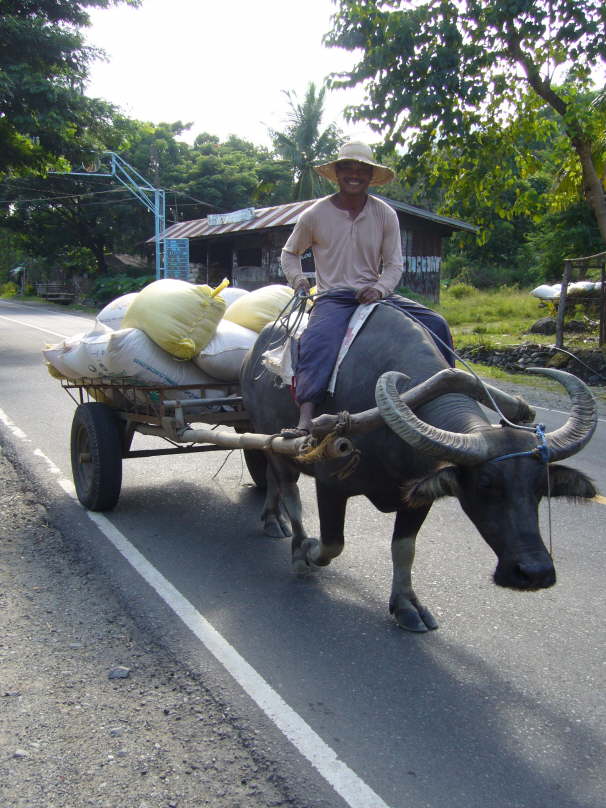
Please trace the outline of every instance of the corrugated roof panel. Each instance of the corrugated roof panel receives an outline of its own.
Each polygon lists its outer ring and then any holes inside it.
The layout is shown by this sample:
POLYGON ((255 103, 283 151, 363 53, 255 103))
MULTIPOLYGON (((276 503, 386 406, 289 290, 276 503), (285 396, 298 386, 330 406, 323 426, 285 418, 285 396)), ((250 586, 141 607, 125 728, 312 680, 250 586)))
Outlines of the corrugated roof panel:
MULTIPOLYGON (((207 219, 194 220, 173 224, 161 234, 163 238, 195 238, 221 235, 249 230, 259 230, 271 227, 287 226, 294 225, 300 213, 317 200, 305 200, 307 201, 256 209, 254 216, 250 219, 239 222, 216 225, 212 227, 208 225, 207 219)), ((153 242, 155 238, 149 238, 148 242, 153 242)))
MULTIPOLYGON (((197 238, 215 236, 244 231, 262 230, 267 228, 291 226, 295 224, 300 214, 317 201, 315 199, 256 209, 253 217, 243 221, 212 226, 208 225, 207 219, 192 220, 172 225, 161 234, 161 238, 197 238)), ((397 210, 458 229, 474 232, 478 229, 463 221, 443 216, 400 202, 377 195, 397 210)), ((154 242, 154 236, 147 241, 154 242)))

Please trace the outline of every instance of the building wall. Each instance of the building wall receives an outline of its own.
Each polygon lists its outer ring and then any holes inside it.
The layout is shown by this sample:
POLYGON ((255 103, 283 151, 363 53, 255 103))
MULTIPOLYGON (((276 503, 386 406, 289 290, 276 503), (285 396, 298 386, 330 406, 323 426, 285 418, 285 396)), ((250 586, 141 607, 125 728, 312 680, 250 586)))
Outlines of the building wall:
MULTIPOLYGON (((218 283, 223 276, 228 277, 233 285, 250 290, 269 284, 286 283, 281 267, 280 258, 282 249, 293 228, 281 228, 257 233, 237 233, 213 244, 201 241, 193 252, 204 267, 208 267, 208 272, 198 273, 206 276, 200 280, 212 284, 218 283)), ((442 238, 449 234, 411 217, 399 216, 401 229, 403 264, 402 286, 435 302, 439 301, 441 253, 442 238)), ((303 271, 314 272, 313 256, 303 256, 303 271)))
POLYGON ((401 285, 416 294, 420 294, 435 302, 439 302, 442 243, 443 234, 428 226, 414 226, 412 221, 403 221, 400 216, 403 260, 403 270, 401 285))

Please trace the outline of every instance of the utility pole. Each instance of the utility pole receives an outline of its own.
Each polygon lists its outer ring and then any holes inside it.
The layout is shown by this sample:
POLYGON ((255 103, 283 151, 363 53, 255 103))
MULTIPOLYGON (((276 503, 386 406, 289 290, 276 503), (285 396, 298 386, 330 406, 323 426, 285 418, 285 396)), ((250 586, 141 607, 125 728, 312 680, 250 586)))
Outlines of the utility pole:
POLYGON ((108 171, 104 173, 94 172, 51 172, 55 173, 63 173, 74 176, 114 178, 130 191, 154 216, 155 230, 155 254, 156 280, 166 276, 164 241, 161 236, 165 229, 165 191, 155 187, 133 167, 116 153, 111 151, 103 151, 102 155, 109 158, 109 164, 108 171))

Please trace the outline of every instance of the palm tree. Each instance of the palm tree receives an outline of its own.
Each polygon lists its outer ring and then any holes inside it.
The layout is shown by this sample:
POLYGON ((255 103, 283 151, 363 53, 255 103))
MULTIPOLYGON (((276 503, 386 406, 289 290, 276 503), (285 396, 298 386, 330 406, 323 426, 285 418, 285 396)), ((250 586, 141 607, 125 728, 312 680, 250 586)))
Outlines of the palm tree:
POLYGON ((345 138, 333 122, 321 132, 321 122, 324 111, 325 88, 317 89, 315 83, 310 81, 302 104, 294 91, 284 91, 289 103, 290 110, 287 117, 287 125, 284 131, 269 130, 272 137, 274 148, 278 155, 291 166, 293 178, 293 200, 302 200, 314 198, 328 192, 328 183, 315 173, 312 166, 332 159, 345 138))

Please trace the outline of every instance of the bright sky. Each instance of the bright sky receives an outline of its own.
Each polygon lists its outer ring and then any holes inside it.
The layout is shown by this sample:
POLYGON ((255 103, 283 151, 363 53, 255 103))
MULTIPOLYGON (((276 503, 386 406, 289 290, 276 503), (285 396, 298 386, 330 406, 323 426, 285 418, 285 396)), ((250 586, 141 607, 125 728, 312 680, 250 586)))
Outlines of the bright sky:
MULTIPOLYGON (((267 127, 282 129, 288 106, 282 90, 295 90, 301 101, 310 80, 320 86, 328 73, 349 69, 356 61, 353 53, 322 46, 322 37, 331 27, 330 18, 336 9, 330 0, 144 0, 141 9, 122 7, 91 11, 92 26, 85 32, 88 42, 107 51, 108 63, 98 62, 92 67, 87 94, 111 101, 130 117, 153 122, 193 121, 193 127, 182 138, 190 142, 204 130, 223 139, 232 133, 261 145, 270 146, 267 127)), ((326 94, 324 126, 335 121, 348 136, 373 142, 380 139, 364 126, 347 124, 341 114, 345 105, 359 103, 363 98, 361 90, 341 91, 326 94)))

